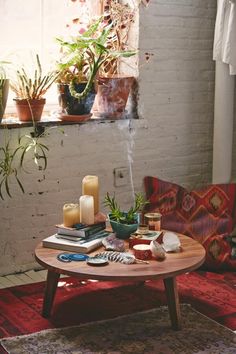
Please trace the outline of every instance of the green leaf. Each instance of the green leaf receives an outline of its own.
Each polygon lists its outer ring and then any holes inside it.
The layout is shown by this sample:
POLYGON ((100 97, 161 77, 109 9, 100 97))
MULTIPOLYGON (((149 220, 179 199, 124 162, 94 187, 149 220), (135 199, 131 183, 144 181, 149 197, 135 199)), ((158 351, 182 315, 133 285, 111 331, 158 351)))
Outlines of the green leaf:
POLYGON ((94 24, 90 25, 90 26, 87 31, 86 31, 81 35, 84 37, 91 37, 97 30, 102 20, 102 17, 100 17, 94 24))
POLYGON ((8 178, 5 178, 5 188, 7 193, 10 198, 13 196, 10 194, 10 193, 8 181, 8 178))
POLYGON ((16 170, 15 177, 17 182, 23 194, 24 192, 25 194, 24 188, 17 175, 17 171, 16 170))
POLYGON ((4 179, 2 179, 0 183, 0 196, 2 200, 4 200, 2 192, 2 188, 4 181, 4 179))
POLYGON ((107 41, 107 39, 110 33, 112 26, 113 25, 108 25, 110 26, 106 26, 103 30, 101 34, 97 39, 97 42, 101 44, 101 45, 105 45, 105 44, 107 41))
POLYGON ((112 51, 110 52, 111 56, 118 57, 129 57, 133 56, 137 54, 137 51, 133 51, 129 50, 131 51, 112 51))

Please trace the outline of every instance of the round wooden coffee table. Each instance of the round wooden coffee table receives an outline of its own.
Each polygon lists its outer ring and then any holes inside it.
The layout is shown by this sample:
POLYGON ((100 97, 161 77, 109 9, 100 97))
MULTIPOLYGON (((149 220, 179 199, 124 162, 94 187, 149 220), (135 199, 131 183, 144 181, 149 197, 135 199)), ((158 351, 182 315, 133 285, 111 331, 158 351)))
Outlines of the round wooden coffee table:
MULTIPOLYGON (((180 308, 176 280, 176 276, 196 269, 205 261, 205 250, 203 246, 194 240, 183 235, 179 235, 181 246, 181 252, 177 253, 167 253, 165 261, 150 260, 148 264, 140 263, 128 265, 110 262, 107 266, 91 266, 84 262, 79 262, 73 261, 69 263, 60 262, 56 256, 64 251, 41 247, 41 243, 35 248, 35 256, 38 263, 48 270, 42 315, 49 318, 60 274, 72 276, 82 279, 89 279, 111 281, 140 281, 163 279, 167 298, 170 317, 172 328, 176 330, 181 328, 180 308)), ((89 254, 93 255, 103 250, 103 248, 89 254)))

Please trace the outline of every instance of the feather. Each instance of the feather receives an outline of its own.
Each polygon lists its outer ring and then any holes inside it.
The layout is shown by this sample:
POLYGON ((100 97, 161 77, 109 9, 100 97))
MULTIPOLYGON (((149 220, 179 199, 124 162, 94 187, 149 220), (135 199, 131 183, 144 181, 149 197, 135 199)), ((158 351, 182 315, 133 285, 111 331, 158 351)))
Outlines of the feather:
POLYGON ((115 262, 119 262, 124 264, 128 264, 141 263, 149 264, 149 262, 144 261, 136 259, 135 256, 127 252, 106 251, 105 251, 95 255, 96 258, 100 258, 104 259, 108 261, 115 262))

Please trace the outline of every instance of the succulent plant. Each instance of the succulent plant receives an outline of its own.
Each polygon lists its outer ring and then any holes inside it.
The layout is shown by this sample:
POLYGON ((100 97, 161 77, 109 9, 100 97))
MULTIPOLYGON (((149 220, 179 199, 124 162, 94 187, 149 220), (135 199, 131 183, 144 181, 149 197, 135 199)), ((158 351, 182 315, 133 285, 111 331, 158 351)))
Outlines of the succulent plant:
POLYGON ((132 224, 137 222, 137 212, 141 211, 144 206, 144 205, 148 203, 140 192, 135 194, 135 198, 134 205, 130 207, 130 209, 126 212, 121 210, 120 206, 118 204, 114 195, 112 196, 111 197, 109 193, 107 193, 104 200, 104 205, 110 209, 110 217, 115 221, 125 224, 132 224))

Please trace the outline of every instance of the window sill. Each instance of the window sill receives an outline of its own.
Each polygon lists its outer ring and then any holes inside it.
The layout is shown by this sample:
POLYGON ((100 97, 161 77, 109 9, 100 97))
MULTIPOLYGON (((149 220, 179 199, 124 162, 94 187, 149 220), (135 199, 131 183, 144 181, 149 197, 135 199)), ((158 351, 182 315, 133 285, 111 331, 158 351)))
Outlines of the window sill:
MULTIPOLYGON (((126 114, 121 118, 105 118, 97 116, 94 114, 89 120, 82 122, 77 122, 63 121, 58 118, 55 116, 47 115, 43 115, 40 121, 37 122, 37 125, 49 126, 62 125, 67 125, 84 124, 88 123, 89 124, 96 122, 104 123, 107 122, 112 122, 124 120, 131 119, 131 114, 126 114)), ((3 118, 1 123, 0 124, 0 129, 6 128, 11 129, 23 127, 27 127, 32 126, 32 122, 23 122, 18 119, 18 117, 10 116, 9 117, 3 118)), ((132 119, 134 118, 132 114, 132 119)))

